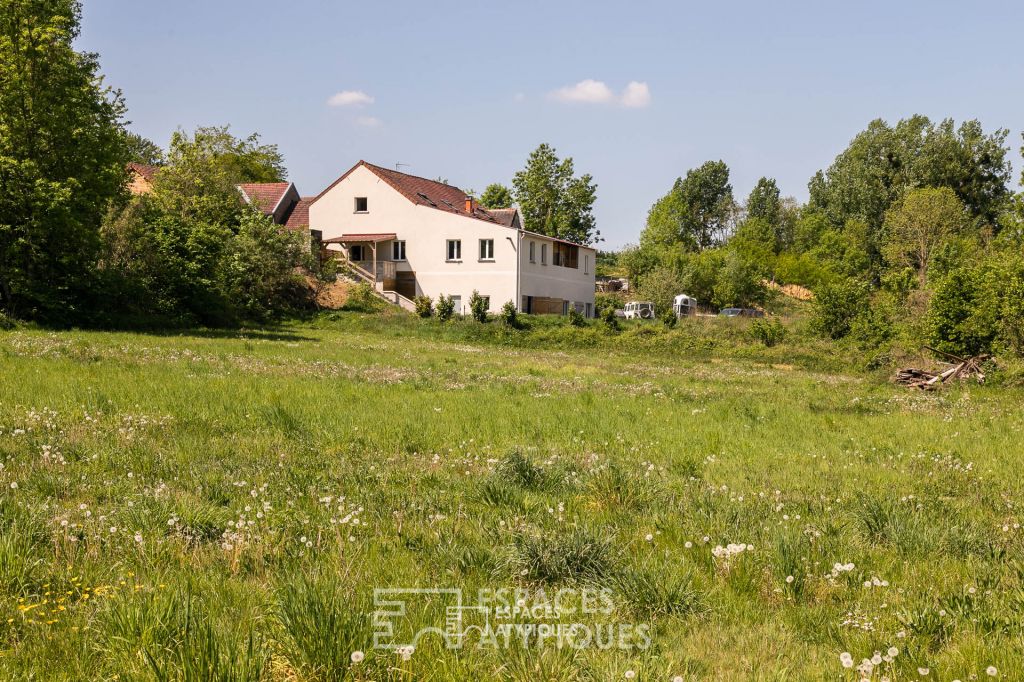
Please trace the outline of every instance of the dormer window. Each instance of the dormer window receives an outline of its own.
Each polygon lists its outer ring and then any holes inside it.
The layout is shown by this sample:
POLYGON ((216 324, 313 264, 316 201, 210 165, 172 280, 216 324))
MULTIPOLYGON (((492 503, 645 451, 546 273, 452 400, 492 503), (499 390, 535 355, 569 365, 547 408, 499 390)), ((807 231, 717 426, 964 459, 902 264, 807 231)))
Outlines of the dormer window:
POLYGON ((355 207, 354 209, 355 213, 368 213, 368 201, 367 197, 355 197, 355 207))

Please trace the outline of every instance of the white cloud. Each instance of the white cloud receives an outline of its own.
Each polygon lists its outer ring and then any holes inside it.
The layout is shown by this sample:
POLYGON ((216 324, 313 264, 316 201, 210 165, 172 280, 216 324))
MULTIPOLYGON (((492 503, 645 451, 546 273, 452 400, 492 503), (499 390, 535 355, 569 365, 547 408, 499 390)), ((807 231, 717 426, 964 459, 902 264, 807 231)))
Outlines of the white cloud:
POLYGON ((370 116, 363 116, 355 119, 356 125, 372 128, 379 127, 384 124, 380 119, 370 116))
POLYGON ((643 108, 648 106, 651 100, 650 89, 646 82, 630 81, 620 96, 615 94, 605 82, 591 79, 586 79, 574 85, 564 87, 554 91, 550 95, 553 99, 564 102, 599 104, 605 104, 616 103, 629 108, 643 108))
POLYGON ((374 97, 362 91, 354 90, 344 90, 333 95, 327 101, 327 105, 338 107, 366 105, 374 103, 375 99, 374 97))
POLYGON ((567 102, 596 103, 608 103, 614 99, 614 95, 610 88, 603 82, 590 79, 586 79, 574 85, 561 88, 551 93, 552 97, 557 100, 567 102))
POLYGON ((633 108, 643 108, 649 106, 651 99, 650 91, 646 82, 631 81, 625 89, 621 98, 621 102, 623 106, 633 108))

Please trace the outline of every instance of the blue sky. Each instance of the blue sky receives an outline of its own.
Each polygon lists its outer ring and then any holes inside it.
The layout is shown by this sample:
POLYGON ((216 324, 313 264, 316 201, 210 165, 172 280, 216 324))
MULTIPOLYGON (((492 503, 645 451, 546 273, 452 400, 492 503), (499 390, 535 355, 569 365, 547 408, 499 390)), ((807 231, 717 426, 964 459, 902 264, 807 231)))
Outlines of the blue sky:
POLYGON ((979 118, 986 129, 1009 128, 1015 169, 1019 167, 1020 128, 1024 125, 1023 53, 1024 5, 1018 2, 877 1, 675 2, 518 1, 340 2, 321 0, 139 2, 124 0, 85 0, 80 48, 99 52, 108 83, 125 91, 133 129, 163 145, 175 128, 229 123, 237 134, 255 132, 279 146, 300 192, 312 196, 361 158, 381 165, 408 164, 402 170, 480 191, 491 181, 508 183, 537 143, 548 142, 599 183, 596 216, 608 249, 636 240, 650 206, 685 171, 711 158, 728 162, 736 197, 743 200, 760 175, 776 177, 783 193, 805 200, 807 179, 830 161, 873 117, 894 120, 919 112, 934 118, 979 118))

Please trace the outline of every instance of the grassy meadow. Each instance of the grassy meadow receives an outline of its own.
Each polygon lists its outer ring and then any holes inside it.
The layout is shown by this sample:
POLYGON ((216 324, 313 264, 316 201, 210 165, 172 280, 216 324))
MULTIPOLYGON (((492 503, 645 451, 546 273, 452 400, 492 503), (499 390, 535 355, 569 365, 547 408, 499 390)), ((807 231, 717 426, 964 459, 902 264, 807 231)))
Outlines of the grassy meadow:
MULTIPOLYGON (((762 347, 747 341, 739 322, 711 320, 698 329, 632 328, 618 336, 554 324, 527 334, 393 316, 341 313, 270 330, 155 335, 22 329, 0 333, 0 679, 73 680, 835 680, 1024 680, 1024 536, 1019 525, 1024 494, 1024 390, 1006 386, 961 385, 933 393, 912 392, 856 367, 823 341, 762 347), (423 637, 412 652, 373 648, 374 588, 519 589, 530 604, 563 589, 569 604, 587 589, 605 590, 610 607, 572 621, 645 626, 650 646, 625 649, 522 644, 447 649, 439 637, 423 637)), ((423 597, 399 620, 402 631, 444 625, 443 598, 423 597)))

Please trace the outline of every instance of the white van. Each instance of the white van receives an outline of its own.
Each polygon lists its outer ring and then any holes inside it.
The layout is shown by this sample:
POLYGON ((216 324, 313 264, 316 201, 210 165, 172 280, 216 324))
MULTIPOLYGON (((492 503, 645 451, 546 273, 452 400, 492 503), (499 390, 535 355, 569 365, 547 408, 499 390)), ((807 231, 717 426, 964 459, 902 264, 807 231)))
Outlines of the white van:
POLYGON ((654 319, 655 313, 653 302, 645 301, 634 301, 626 304, 624 308, 624 317, 627 319, 654 319))

